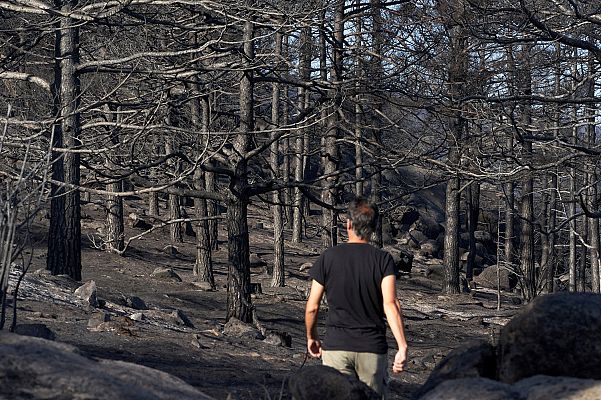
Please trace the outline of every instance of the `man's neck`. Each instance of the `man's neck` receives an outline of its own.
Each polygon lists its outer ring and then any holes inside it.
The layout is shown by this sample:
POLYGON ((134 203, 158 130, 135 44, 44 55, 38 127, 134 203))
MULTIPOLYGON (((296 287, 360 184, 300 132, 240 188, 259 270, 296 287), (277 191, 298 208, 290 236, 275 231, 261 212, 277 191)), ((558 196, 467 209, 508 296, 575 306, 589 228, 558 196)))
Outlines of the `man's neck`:
POLYGON ((349 233, 349 237, 347 243, 358 243, 367 244, 369 241, 358 236, 350 232, 349 233))

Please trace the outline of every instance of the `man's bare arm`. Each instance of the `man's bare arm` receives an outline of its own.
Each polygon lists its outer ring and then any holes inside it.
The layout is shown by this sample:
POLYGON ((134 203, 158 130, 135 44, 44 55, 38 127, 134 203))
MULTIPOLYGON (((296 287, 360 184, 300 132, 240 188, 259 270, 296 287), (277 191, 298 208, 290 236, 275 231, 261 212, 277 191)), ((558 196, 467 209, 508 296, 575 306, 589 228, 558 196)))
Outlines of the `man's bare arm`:
POLYGON ((307 348, 310 355, 314 357, 321 357, 321 345, 317 330, 317 323, 319 307, 324 291, 324 286, 313 279, 309 297, 307 301, 305 313, 305 319, 307 342, 307 348))
POLYGON ((404 330, 404 325, 399 302, 396 297, 396 279, 395 275, 387 275, 382 281, 381 285, 383 297, 383 302, 385 314, 389 325, 397 343, 398 348, 393 365, 393 372, 397 373, 402 372, 405 368, 407 360, 407 343, 404 330))

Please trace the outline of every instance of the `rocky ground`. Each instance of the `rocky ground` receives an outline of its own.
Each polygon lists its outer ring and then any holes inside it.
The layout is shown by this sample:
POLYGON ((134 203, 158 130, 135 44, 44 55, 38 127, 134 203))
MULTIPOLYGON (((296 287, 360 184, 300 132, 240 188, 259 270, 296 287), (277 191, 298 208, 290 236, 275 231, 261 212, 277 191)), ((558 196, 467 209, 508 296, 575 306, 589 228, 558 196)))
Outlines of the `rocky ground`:
MULTIPOLYGON (((269 335, 263 340, 257 331, 247 326, 225 326, 227 263, 226 243, 213 255, 217 290, 209 291, 194 284, 192 271, 195 253, 195 238, 187 236, 176 252, 164 251, 168 231, 158 231, 133 242, 124 256, 109 254, 97 248, 99 230, 102 226, 102 207, 91 202, 84 207, 83 281, 74 282, 65 277, 53 277, 37 270, 45 267, 46 221, 42 219, 34 226, 37 243, 27 277, 21 286, 18 304, 18 322, 22 324, 43 323, 52 331, 58 341, 74 345, 91 357, 128 361, 157 369, 177 376, 203 392, 217 399, 289 399, 287 379, 305 366, 320 363, 305 356, 303 312, 309 283, 307 273, 300 265, 315 260, 319 253, 320 239, 314 235, 301 244, 286 243, 286 288, 271 288, 265 267, 252 268, 252 282, 261 284, 262 292, 253 295, 257 316, 269 335), (93 308, 73 292, 82 284, 93 280, 97 288, 98 306, 93 308), (182 279, 150 276, 158 268, 170 268, 182 279), (280 337, 291 337, 291 347, 284 346, 280 337)), ((515 295, 506 292, 501 298, 501 309, 497 311, 497 294, 489 290, 475 290, 459 296, 440 295, 440 283, 425 276, 428 265, 440 262, 415 255, 412 272, 399 277, 397 294, 401 300, 410 348, 409 369, 402 374, 392 376, 391 399, 408 399, 425 381, 436 364, 450 351, 474 339, 487 339, 494 343, 500 329, 520 308, 515 295)), ((272 260, 272 233, 267 210, 252 207, 249 221, 252 252, 269 264, 272 260)), ((143 204, 129 201, 126 213, 142 209, 143 204)), ((125 237, 139 235, 140 231, 128 226, 125 237)), ((389 342, 394 346, 392 335, 389 342)))

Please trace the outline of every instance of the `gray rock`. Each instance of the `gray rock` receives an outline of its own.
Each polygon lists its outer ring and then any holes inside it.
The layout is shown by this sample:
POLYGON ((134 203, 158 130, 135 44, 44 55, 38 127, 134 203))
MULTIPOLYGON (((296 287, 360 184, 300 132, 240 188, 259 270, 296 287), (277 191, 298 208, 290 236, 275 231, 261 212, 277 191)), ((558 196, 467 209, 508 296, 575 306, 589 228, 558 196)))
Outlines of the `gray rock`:
POLYGON ((516 382, 512 385, 484 378, 467 378, 445 381, 424 395, 416 398, 423 400, 539 400, 558 399, 581 400, 596 400, 601 399, 601 381, 566 377, 555 377, 539 375, 516 382))
POLYGON ((486 244, 491 243, 493 243, 493 239, 491 234, 489 232, 485 231, 478 230, 474 232, 475 239, 479 242, 486 244))
POLYGON ((0 384, 0 398, 40 400, 45 399, 82 399, 111 400, 115 399, 144 400, 148 399, 161 400, 175 399, 182 400, 211 400, 211 398, 178 378, 161 371, 127 362, 107 360, 93 360, 82 356, 75 347, 64 344, 31 337, 17 335, 0 331, 0 353, 2 357, 0 364, 0 377, 9 377, 10 384, 0 384))
POLYGON ((180 310, 174 310, 170 315, 171 318, 173 322, 177 325, 182 325, 187 327, 194 328, 194 326, 190 319, 180 310))
POLYGON ((387 251, 392 256, 396 266, 399 271, 407 273, 411 272, 412 268, 413 259, 413 255, 411 252, 391 246, 384 246, 383 250, 387 251))
POLYGON ((254 253, 250 254, 250 258, 249 259, 250 263, 250 267, 254 268, 263 267, 267 266, 267 263, 258 255, 254 253))
POLYGON ((564 399, 577 400, 597 400, 601 399, 601 381, 597 380, 572 378, 570 377, 553 377, 541 375, 537 375, 520 381, 513 385, 522 394, 525 399, 530 400, 564 399))
MULTIPOLYGON (((497 265, 491 266, 484 269, 478 275, 474 277, 474 282, 478 285, 486 288, 497 289, 497 265)), ((507 291, 512 290, 517 284, 517 276, 513 273, 502 267, 499 272, 500 274, 500 288, 507 291)))
POLYGON ((202 291, 215 291, 215 287, 209 282, 201 281, 193 281, 192 284, 196 287, 202 291))
POLYGON ((292 338, 290 334, 286 332, 280 331, 272 331, 268 333, 263 341, 268 344, 274 345, 275 346, 292 347, 292 338))
POLYGON ((15 327, 14 333, 21 335, 33 337, 41 338, 49 340, 54 340, 56 337, 55 333, 51 330, 44 324, 38 323, 32 323, 28 324, 17 324, 15 327))
POLYGON ((89 306, 94 307, 98 307, 97 291, 96 282, 92 280, 87 282, 83 285, 77 288, 74 292, 74 294, 86 302, 89 306))
POLYGON ((466 378, 460 379, 445 381, 417 399, 421 400, 525 400, 517 390, 510 385, 489 379, 483 378, 466 378))
POLYGON ((429 265, 426 270, 426 277, 432 280, 437 282, 441 282, 444 280, 445 276, 445 269, 444 265, 440 264, 435 264, 437 265, 429 265))
POLYGON ((195 333, 192 336, 191 345, 199 349, 208 349, 209 347, 202 344, 200 337, 201 336, 195 333))
POLYGON ((425 235, 427 239, 436 239, 439 234, 444 230, 441 225, 428 215, 420 215, 420 218, 411 225, 410 231, 414 230, 419 231, 425 235))
POLYGON ((126 296, 124 300, 125 300, 125 305, 126 305, 131 308, 138 310, 147 310, 148 308, 145 302, 140 298, 136 296, 126 296))
POLYGON ((163 247, 162 252, 168 255, 173 256, 179 254, 179 249, 175 246, 171 244, 170 244, 163 247))
POLYGON ((92 330, 96 330, 102 323, 110 321, 110 315, 107 313, 103 311, 93 312, 92 314, 88 321, 87 325, 88 329, 92 330))
POLYGON ((145 313, 138 312, 140 313, 135 313, 130 315, 129 318, 134 321, 142 321, 146 318, 144 314, 145 313))
POLYGON ((174 281, 177 282, 181 282, 182 280, 177 273, 176 274, 172 268, 159 267, 154 270, 150 275, 152 277, 157 279, 174 281))
POLYGON ((250 338, 263 340, 264 338, 257 328, 250 324, 243 322, 236 318, 230 318, 230 320, 225 324, 223 332, 224 335, 235 337, 250 337, 250 338))
POLYGON ((302 272, 307 271, 311 269, 313 265, 313 263, 309 262, 304 262, 299 268, 299 272, 302 272))
POLYGON ((510 383, 536 375, 563 376, 601 380, 601 342, 598 335, 601 330, 601 295, 589 293, 568 293, 562 292, 537 297, 529 304, 502 329, 499 340, 498 361, 499 380, 510 383))
POLYGON ((420 246, 419 254, 426 257, 439 258, 441 250, 441 248, 436 240, 429 239, 422 243, 420 246))
POLYGON ((465 378, 477 378, 481 377, 494 379, 496 375, 496 363, 495 350, 492 345, 486 342, 476 342, 451 351, 434 369, 424 384, 417 393, 417 397, 423 395, 445 381, 449 380, 465 378))
POLYGON ((429 239, 428 238, 425 234, 424 235, 421 231, 412 229, 405 235, 406 242, 409 246, 415 249, 419 249, 422 243, 429 239))
POLYGON ((332 400, 371 400, 382 399, 374 391, 362 382, 353 377, 344 375, 333 368, 325 366, 310 366, 302 369, 290 377, 289 384, 289 389, 293 399, 300 400, 328 399, 332 400))
POLYGON ((129 216, 129 224, 132 228, 136 228, 145 231, 150 229, 153 228, 153 225, 140 217, 140 216, 135 213, 130 213, 129 216))

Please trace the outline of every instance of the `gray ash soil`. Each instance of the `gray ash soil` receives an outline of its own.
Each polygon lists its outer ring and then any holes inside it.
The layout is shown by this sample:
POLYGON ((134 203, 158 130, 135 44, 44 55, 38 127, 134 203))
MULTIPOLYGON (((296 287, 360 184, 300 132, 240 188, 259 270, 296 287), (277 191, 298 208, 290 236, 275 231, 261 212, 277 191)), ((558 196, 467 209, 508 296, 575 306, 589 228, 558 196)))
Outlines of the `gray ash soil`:
MULTIPOLYGON (((18 302, 18 322, 23 323, 43 323, 56 333, 56 340, 74 345, 91 357, 121 360, 140 364, 173 374, 216 399, 288 399, 287 379, 305 366, 318 364, 319 360, 307 359, 305 355, 304 308, 309 281, 306 271, 298 271, 301 264, 314 261, 319 254, 320 238, 315 235, 301 244, 286 243, 286 288, 270 288, 270 278, 262 268, 252 268, 251 282, 261 283, 263 294, 252 295, 258 317, 266 329, 287 332, 292 338, 292 348, 269 344, 251 337, 232 337, 223 334, 226 307, 227 257, 226 243, 222 242, 213 257, 217 291, 202 291, 192 283, 195 252, 195 238, 186 236, 183 243, 177 244, 178 254, 170 255, 161 252, 168 239, 168 227, 132 242, 125 256, 110 254, 95 248, 103 216, 102 207, 89 203, 81 211, 88 216, 82 221, 83 241, 82 258, 83 282, 94 280, 98 288, 98 297, 112 303, 118 303, 122 296, 138 296, 151 308, 163 310, 181 310, 193 324, 193 328, 181 325, 163 326, 143 321, 128 321, 123 327, 107 331, 89 331, 87 324, 94 310, 66 302, 26 298, 18 302), (170 267, 182 278, 183 282, 162 281, 149 276, 156 267, 170 267)), ((501 312, 496 311, 496 295, 492 292, 478 291, 456 296, 440 295, 440 284, 425 278, 425 268, 432 261, 415 257, 413 272, 398 279, 398 294, 402 305, 410 350, 410 360, 407 372, 392 376, 390 398, 395 399, 408 399, 426 379, 434 367, 449 351, 475 339, 494 340, 502 324, 520 308, 512 303, 513 294, 504 294, 501 312)), ((251 250, 271 264, 273 242, 268 209, 253 207, 249 219, 251 250)), ((29 271, 45 267, 47 220, 38 220, 34 233, 39 239, 29 271)), ((49 281, 61 282, 71 288, 77 287, 79 283, 48 277, 49 281)), ((145 205, 129 201, 125 215, 145 205)), ((126 238, 141 233, 135 229, 126 227, 126 238)), ((394 340, 389 331, 389 344, 394 348, 394 340)), ((220 230, 220 239, 225 240, 225 233, 220 230)), ((391 361, 395 352, 389 351, 391 361)))

